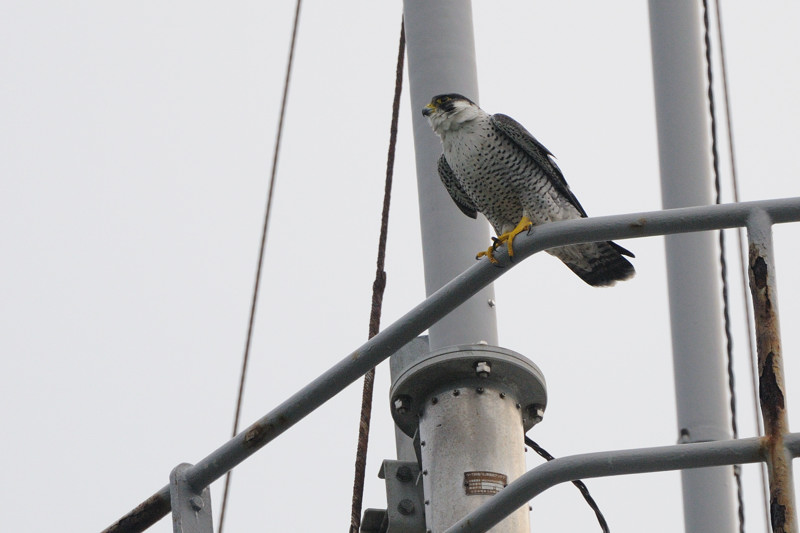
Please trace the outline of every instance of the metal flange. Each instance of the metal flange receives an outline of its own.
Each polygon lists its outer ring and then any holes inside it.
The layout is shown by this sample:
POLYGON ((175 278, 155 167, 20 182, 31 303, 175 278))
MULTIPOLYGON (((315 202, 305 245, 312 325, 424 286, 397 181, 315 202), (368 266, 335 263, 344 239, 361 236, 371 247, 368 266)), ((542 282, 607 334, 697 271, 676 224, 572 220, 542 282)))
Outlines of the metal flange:
POLYGON ((524 356, 504 348, 485 345, 459 345, 444 348, 433 353, 406 369, 394 382, 391 390, 392 414, 396 424, 408 436, 413 437, 418 425, 418 419, 427 401, 438 394, 466 387, 484 387, 496 389, 507 395, 519 405, 524 431, 528 431, 532 426, 541 421, 547 401, 546 383, 543 374, 537 366, 524 356))

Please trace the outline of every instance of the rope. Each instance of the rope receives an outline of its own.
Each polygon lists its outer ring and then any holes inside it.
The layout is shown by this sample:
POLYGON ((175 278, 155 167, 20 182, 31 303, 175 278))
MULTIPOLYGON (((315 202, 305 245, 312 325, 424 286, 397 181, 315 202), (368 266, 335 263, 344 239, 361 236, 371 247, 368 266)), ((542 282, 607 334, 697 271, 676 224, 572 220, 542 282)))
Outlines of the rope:
MULTIPOLYGON (((584 483, 580 480, 574 480, 572 482, 574 486, 578 488, 586 502, 594 512, 603 533, 609 533, 610 529, 600 509, 596 502, 590 494, 588 489, 584 483)), ((529 437, 525 435, 525 444, 532 448, 535 452, 548 461, 551 461, 555 458, 529 437)))
MULTIPOLYGON (((386 275, 384 268, 390 203, 400 102, 402 87, 405 46, 404 25, 401 21, 401 26, 396 71, 396 78, 390 132, 390 138, 387 159, 385 185, 377 259, 376 274, 373 284, 372 303, 369 324, 369 338, 374 337, 379 331, 383 296, 386 283, 386 275)), ((371 416, 375 367, 364 376, 358 440, 356 454, 351 513, 350 533, 358 533, 360 528, 367 451, 371 416)))
MULTIPOLYGON (((758 435, 764 435, 762 419, 759 415, 757 368, 753 334, 750 326, 753 322, 752 313, 747 299, 748 289, 747 282, 748 278, 743 229, 737 228, 737 237, 741 275, 741 285, 745 315, 745 330, 747 334, 747 343, 751 373, 751 394, 756 425, 758 435)), ((722 26, 720 2, 715 0, 716 20, 720 59, 720 65, 725 113, 733 198, 736 203, 740 202, 737 168, 733 135, 732 117, 730 108, 729 87, 727 72, 727 65, 722 26)), ((762 501, 766 531, 770 529, 771 520, 768 505, 769 498, 767 484, 766 464, 761 463, 760 474, 763 496, 762 501)))
MULTIPOLYGON (((730 393, 730 402, 732 435, 734 439, 738 438, 737 407, 733 358, 733 343, 729 307, 727 268, 724 230, 719 230, 720 262, 720 270, 722 285, 723 315, 726 341, 728 384, 730 393)), ((707 74, 707 90, 711 123, 712 144, 711 149, 715 191, 715 204, 721 204, 721 192, 718 151, 717 144, 717 127, 713 86, 712 61, 708 0, 703 0, 703 12, 705 47, 707 74)), ((737 492, 739 529, 740 533, 744 533, 745 529, 744 504, 741 475, 741 465, 734 465, 733 470, 737 492)))
MULTIPOLYGON (((254 322, 268 228, 275 185, 279 152, 287 103, 290 78, 293 62, 301 4, 301 0, 297 0, 296 5, 289 54, 285 76, 279 119, 273 155, 271 173, 264 219, 262 229, 255 281, 252 295, 248 327, 239 385, 233 425, 232 437, 238 433, 246 374, 248 365, 254 322)), ((231 479, 232 471, 229 471, 226 476, 218 526, 218 533, 222 533, 223 529, 231 479)))

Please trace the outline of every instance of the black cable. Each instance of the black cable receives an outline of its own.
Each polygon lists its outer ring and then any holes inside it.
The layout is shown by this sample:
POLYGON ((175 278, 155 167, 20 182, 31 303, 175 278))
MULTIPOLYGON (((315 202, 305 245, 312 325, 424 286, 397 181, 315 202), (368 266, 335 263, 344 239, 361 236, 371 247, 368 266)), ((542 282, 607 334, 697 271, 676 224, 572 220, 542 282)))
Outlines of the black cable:
MULTIPOLYGON (((290 78, 293 62, 301 4, 301 0, 297 0, 296 5, 288 60, 284 82, 283 92, 273 156, 265 213, 262 229, 255 281, 252 295, 248 327, 234 418, 232 437, 237 434, 240 421, 244 387, 249 358, 258 295, 267 234, 275 184, 279 151, 287 103, 290 78)), ((229 471, 226 475, 217 533, 222 533, 230 486, 232 471, 229 471)))
MULTIPOLYGON (((764 435, 763 423, 759 413, 757 367, 755 345, 751 325, 754 321, 747 296, 748 292, 748 268, 746 260, 744 229, 739 227, 736 231, 741 275, 741 293, 743 297, 743 305, 745 313, 745 330, 747 334, 747 345, 750 364, 751 388, 757 435, 764 435)), ((721 13, 720 0, 715 0, 717 34, 719 50, 721 81, 723 89, 723 100, 725 112, 733 201, 737 203, 740 201, 734 139, 727 70, 726 52, 724 43, 721 13)), ((762 462, 759 469, 763 496, 762 500, 766 532, 770 529, 769 495, 767 485, 766 464, 762 462)))
MULTIPOLYGON (((589 506, 594 512, 596 516, 603 533, 609 533, 610 531, 609 527, 600 509, 596 502, 590 494, 588 489, 584 483, 580 480, 575 480, 571 482, 578 489, 589 506)), ((529 437, 525 435, 525 444, 532 448, 535 452, 548 461, 554 460, 554 457, 529 437)))
MULTIPOLYGON (((733 343, 729 307, 728 284, 725 239, 724 230, 719 230, 720 260, 720 269, 722 288, 724 331, 726 339, 727 367, 730 401, 732 435, 734 439, 738 438, 737 410, 733 356, 733 343)), ((721 204, 721 187, 720 180, 715 103, 713 87, 713 73, 708 1, 703 0, 703 13, 705 48, 707 75, 707 90, 711 127, 712 143, 711 147, 715 192, 715 204, 721 204)), ((740 533, 744 533, 745 529, 744 504, 740 465, 734 465, 733 470, 737 491, 739 528, 740 533)))

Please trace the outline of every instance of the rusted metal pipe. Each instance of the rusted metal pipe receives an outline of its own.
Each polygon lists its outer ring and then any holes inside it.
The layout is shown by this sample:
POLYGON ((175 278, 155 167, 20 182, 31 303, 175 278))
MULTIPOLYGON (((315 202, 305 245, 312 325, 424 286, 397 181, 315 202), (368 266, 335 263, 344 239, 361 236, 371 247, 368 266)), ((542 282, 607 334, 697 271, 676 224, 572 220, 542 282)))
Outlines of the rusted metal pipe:
MULTIPOLYGON (((207 456, 186 472, 194 489, 204 488, 278 436, 365 373, 401 348, 433 324, 490 283, 534 253, 550 248, 569 244, 651 236, 737 227, 747 224, 753 210, 762 210, 769 215, 771 223, 800 221, 800 197, 783 199, 674 209, 660 211, 578 219, 558 222, 537 227, 535 233, 519 235, 515 240, 515 262, 509 262, 505 248, 498 249, 495 257, 501 259, 505 268, 496 268, 487 261, 479 261, 428 298, 238 435, 207 456)), ((108 528, 103 533, 135 533, 143 531, 171 510, 168 484, 108 528)))
POLYGON ((797 525, 791 459, 784 446, 784 436, 789 432, 786 408, 786 399, 778 314, 774 259, 772 252, 772 220, 764 210, 756 210, 748 220, 747 226, 749 243, 749 277, 755 320, 755 331, 758 356, 759 396, 765 431, 763 448, 769 479, 770 505, 770 517, 773 533, 797 533, 797 525))

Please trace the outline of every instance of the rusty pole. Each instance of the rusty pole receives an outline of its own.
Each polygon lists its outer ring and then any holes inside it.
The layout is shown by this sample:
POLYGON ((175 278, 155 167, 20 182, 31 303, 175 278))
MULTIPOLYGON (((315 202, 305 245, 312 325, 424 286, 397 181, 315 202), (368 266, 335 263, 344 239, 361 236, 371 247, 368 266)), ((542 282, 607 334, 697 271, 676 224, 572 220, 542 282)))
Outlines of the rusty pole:
POLYGON ((783 364, 780 337, 774 259, 772 252, 772 221, 766 212, 759 210, 750 215, 747 226, 749 243, 749 278, 754 310, 756 340, 758 356, 759 394, 765 433, 763 448, 768 471, 770 499, 770 517, 773 533, 797 533, 797 527, 791 459, 784 446, 784 436, 789 432, 787 416, 783 364))

